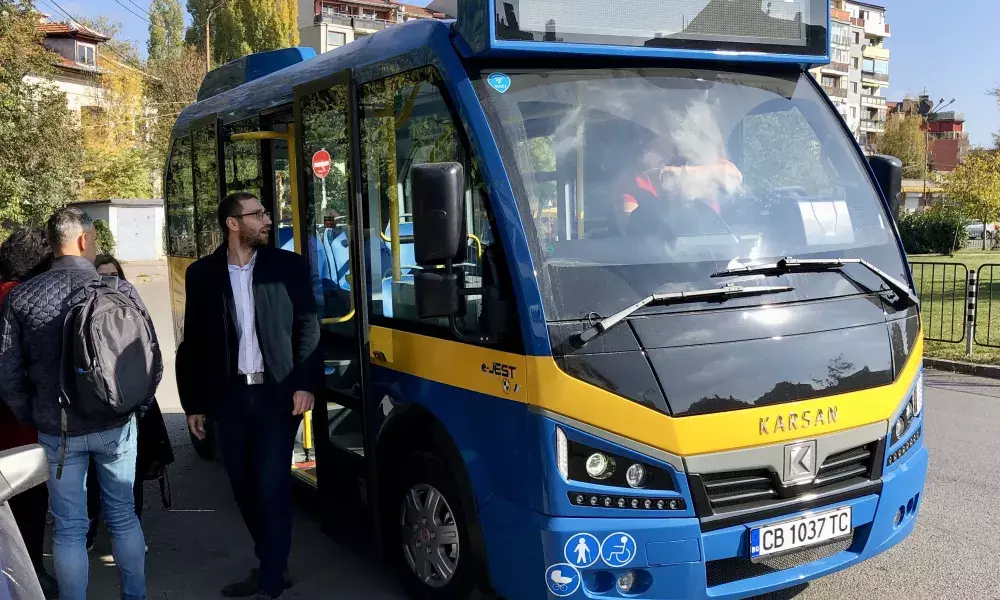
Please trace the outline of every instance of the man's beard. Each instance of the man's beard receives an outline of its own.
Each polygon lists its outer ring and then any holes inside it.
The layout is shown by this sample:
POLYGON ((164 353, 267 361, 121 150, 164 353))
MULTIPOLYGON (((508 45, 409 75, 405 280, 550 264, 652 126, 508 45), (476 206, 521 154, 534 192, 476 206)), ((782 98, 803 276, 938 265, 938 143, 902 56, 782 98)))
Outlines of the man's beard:
POLYGON ((254 248, 266 245, 268 241, 267 236, 267 230, 262 230, 256 233, 251 231, 241 230, 240 233, 240 243, 246 247, 254 248))

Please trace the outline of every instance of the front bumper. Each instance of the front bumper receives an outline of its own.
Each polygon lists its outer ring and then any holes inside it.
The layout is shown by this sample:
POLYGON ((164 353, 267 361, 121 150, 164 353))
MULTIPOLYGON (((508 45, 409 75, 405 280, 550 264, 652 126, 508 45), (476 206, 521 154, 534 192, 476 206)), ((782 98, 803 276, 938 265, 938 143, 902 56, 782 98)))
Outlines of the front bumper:
MULTIPOLYGON (((882 477, 882 494, 865 496, 812 509, 806 512, 818 512, 851 504, 854 538, 838 547, 805 550, 785 557, 777 567, 751 563, 748 557, 749 531, 752 527, 787 520, 804 512, 703 533, 696 518, 574 518, 533 515, 542 537, 542 551, 545 568, 572 561, 567 544, 581 533, 589 533, 599 540, 620 532, 629 534, 636 542, 634 557, 624 568, 611 568, 599 559, 592 567, 580 570, 580 584, 576 590, 559 596, 577 598, 644 598, 661 600, 685 598, 727 599, 753 596, 793 586, 842 570, 884 551, 905 538, 913 529, 927 470, 928 452, 922 444, 882 477), (616 579, 629 569, 637 571, 638 586, 629 594, 621 594, 615 586, 616 579), (901 509, 904 517, 895 523, 901 509)), ((521 576, 518 582, 494 581, 494 586, 506 598, 532 598, 557 597, 548 589, 547 572, 534 579, 521 576)), ((535 568, 525 572, 538 573, 535 568)))

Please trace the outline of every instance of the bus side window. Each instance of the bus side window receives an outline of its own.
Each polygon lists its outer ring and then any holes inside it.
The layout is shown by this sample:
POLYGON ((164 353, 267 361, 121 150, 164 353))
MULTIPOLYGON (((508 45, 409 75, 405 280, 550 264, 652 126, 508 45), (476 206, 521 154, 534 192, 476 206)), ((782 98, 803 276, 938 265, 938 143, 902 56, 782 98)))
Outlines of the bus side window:
MULTIPOLYGON (((484 257, 490 250, 494 239, 477 166, 470 158, 461 124, 456 122, 441 92, 440 77, 433 68, 423 68, 361 86, 359 97, 361 136, 362 189, 368 214, 366 244, 366 257, 369 262, 369 288, 372 322, 403 321, 418 322, 427 327, 448 329, 447 319, 418 319, 414 293, 414 274, 418 268, 414 258, 410 174, 413 166, 427 163, 458 162, 463 164, 467 178, 466 199, 467 256, 460 265, 465 274, 466 287, 481 287, 486 268, 484 257)), ((470 296, 463 330, 472 332, 480 330, 481 300, 480 296, 470 296)))
POLYGON ((197 253, 195 230, 194 207, 194 195, 192 181, 191 148, 190 137, 185 136, 174 139, 165 182, 165 192, 167 208, 167 251, 169 256, 195 258, 197 253))
POLYGON ((263 181, 263 174, 261 142, 257 141, 232 141, 228 136, 238 133, 255 132, 261 129, 259 116, 224 125, 225 137, 225 194, 243 191, 249 192, 262 199, 263 181))
POLYGON ((205 256, 215 251, 221 243, 222 239, 216 216, 217 208, 221 199, 220 192, 215 123, 196 130, 192 133, 193 155, 193 172, 196 201, 196 217, 199 235, 198 242, 199 256, 205 256))

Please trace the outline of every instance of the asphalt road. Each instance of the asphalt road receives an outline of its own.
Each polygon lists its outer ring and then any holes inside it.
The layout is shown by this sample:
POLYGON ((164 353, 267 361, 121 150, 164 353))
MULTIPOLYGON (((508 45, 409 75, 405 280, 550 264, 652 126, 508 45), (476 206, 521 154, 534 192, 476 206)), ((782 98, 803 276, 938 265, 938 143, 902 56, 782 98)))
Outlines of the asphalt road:
MULTIPOLYGON (((792 598, 842 600, 984 599, 1000 600, 1000 428, 1000 381, 929 372, 927 378, 925 442, 931 450, 930 470, 915 531, 908 539, 889 551, 854 568, 799 588, 768 596, 769 600, 792 598)), ((173 508, 163 509, 156 486, 147 483, 144 524, 149 547, 147 575, 150 600, 217 600, 221 584, 244 575, 253 563, 252 548, 233 503, 221 466, 198 459, 191 450, 173 382, 173 341, 164 264, 125 265, 127 277, 135 283, 154 317, 164 350, 167 369, 158 397, 174 443, 178 461, 170 468, 173 508)), ((321 534, 315 515, 302 503, 296 506, 292 562, 298 584, 283 596, 289 599, 346 599, 385 600, 404 598, 389 576, 373 561, 321 534)), ((90 600, 112 600, 118 597, 116 576, 108 538, 102 534, 92 558, 90 600)))

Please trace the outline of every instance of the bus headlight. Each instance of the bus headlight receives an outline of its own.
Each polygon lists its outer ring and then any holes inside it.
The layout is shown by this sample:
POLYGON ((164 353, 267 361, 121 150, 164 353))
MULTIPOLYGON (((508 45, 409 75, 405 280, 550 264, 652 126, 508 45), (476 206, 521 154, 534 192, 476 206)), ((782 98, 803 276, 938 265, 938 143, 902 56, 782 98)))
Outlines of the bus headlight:
POLYGON ((922 371, 917 379, 913 395, 913 400, 915 415, 920 415, 922 411, 924 398, 924 376, 922 371))
POLYGON ((900 414, 900 417, 896 421, 894 425, 893 434, 893 438, 892 443, 894 443, 901 439, 906 430, 906 421, 904 416, 900 414))
POLYGON ((568 441, 563 429, 556 427, 556 450, 557 468, 564 479, 569 480, 569 474, 568 441))
POLYGON ((589 476, 596 480, 603 480, 608 478, 614 473, 615 465, 615 461, 602 452, 595 452, 588 457, 586 464, 586 471, 589 476))
POLYGON ((635 463, 630 465, 626 472, 625 477, 627 483, 630 487, 635 488, 643 487, 646 477, 646 468, 641 464, 635 463))

